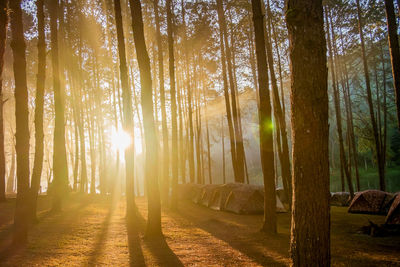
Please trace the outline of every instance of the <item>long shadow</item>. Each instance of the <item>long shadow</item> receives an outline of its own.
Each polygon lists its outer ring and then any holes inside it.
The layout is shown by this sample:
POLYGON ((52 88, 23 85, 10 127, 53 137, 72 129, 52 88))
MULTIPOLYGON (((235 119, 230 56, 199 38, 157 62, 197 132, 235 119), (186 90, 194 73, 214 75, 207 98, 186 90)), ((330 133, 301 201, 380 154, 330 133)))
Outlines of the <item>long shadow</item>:
POLYGON ((126 218, 126 222, 128 237, 129 258, 129 262, 130 266, 135 267, 146 266, 141 245, 141 241, 139 233, 143 223, 138 217, 137 220, 126 218))
POLYGON ((88 261, 90 265, 96 265, 98 257, 100 256, 104 249, 104 244, 106 240, 111 219, 116 205, 114 203, 110 203, 109 209, 107 215, 104 220, 102 224, 101 230, 97 237, 97 240, 93 250, 90 255, 89 261, 88 261))
MULTIPOLYGON (((233 248, 244 254, 259 264, 265 266, 287 266, 284 262, 279 261, 273 257, 267 255, 261 250, 252 244, 246 239, 241 240, 241 239, 226 232, 243 232, 243 228, 239 226, 221 221, 217 219, 202 220, 181 209, 177 212, 168 212, 168 215, 173 218, 185 219, 189 221, 197 227, 209 233, 213 236, 229 244, 233 248)), ((284 257, 283 253, 272 248, 268 248, 268 244, 275 241, 274 239, 280 239, 285 238, 283 234, 279 234, 275 236, 269 236, 261 232, 254 236, 252 234, 252 241, 261 247, 266 247, 281 257, 284 257)))
MULTIPOLYGON (((130 259, 130 266, 146 266, 141 247, 141 240, 138 233, 144 233, 146 224, 146 221, 140 213, 138 212, 135 218, 131 220, 127 219, 128 236, 130 259)), ((144 244, 149 250, 152 255, 155 259, 158 266, 175 266, 179 267, 184 265, 182 263, 176 255, 170 248, 163 237, 155 239, 150 239, 144 238, 144 244)))
MULTIPOLYGON (((84 209, 90 202, 86 201, 82 201, 77 205, 66 209, 60 212, 54 212, 50 209, 39 213, 37 222, 33 224, 29 225, 28 240, 31 232, 38 226, 45 221, 50 224, 57 224, 66 217, 70 217, 72 213, 73 214, 78 214, 83 213, 84 209)), ((12 223, 3 228, 3 229, 0 233, 0 263, 10 258, 16 254, 22 252, 26 248, 28 244, 13 244, 12 240, 14 229, 14 224, 12 223)), ((68 234, 69 229, 65 229, 60 233, 59 237, 68 234)), ((69 227, 72 228, 71 224, 69 227)))

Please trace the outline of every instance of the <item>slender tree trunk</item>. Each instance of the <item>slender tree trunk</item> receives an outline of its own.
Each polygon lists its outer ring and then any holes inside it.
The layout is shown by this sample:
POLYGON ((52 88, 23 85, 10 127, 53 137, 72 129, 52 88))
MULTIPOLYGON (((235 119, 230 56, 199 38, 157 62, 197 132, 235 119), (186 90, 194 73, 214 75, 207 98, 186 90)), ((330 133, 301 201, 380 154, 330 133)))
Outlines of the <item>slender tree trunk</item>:
POLYGON ((396 102, 397 112, 398 126, 400 130, 400 51, 398 37, 398 33, 397 35, 398 30, 394 8, 393 0, 384 0, 385 4, 388 30, 389 47, 391 58, 392 69, 394 89, 396 102))
POLYGON ((11 46, 14 60, 13 65, 15 84, 15 96, 16 142, 17 166, 17 195, 14 220, 14 232, 13 241, 16 246, 27 242, 28 233, 29 211, 29 125, 28 94, 26 72, 26 47, 24 39, 23 24, 22 17, 21 4, 20 0, 10 1, 10 8, 12 12, 10 14, 12 35, 11 46))
MULTIPOLYGON (((80 150, 81 169, 80 178, 80 193, 84 193, 87 192, 87 183, 88 179, 87 175, 86 152, 85 129, 85 123, 82 104, 84 99, 83 88, 84 84, 83 82, 82 57, 83 59, 82 50, 82 31, 80 31, 79 41, 78 46, 78 68, 79 68, 78 72, 79 84, 78 83, 79 89, 77 95, 83 101, 77 101, 77 118, 79 134, 80 150)), ((81 16, 83 15, 79 11, 79 23, 83 23, 81 16)))
MULTIPOLYGON (((353 159, 355 169, 356 183, 356 189, 359 193, 360 189, 360 182, 358 166, 358 152, 356 146, 356 141, 354 133, 353 115, 352 111, 352 107, 350 95, 350 89, 346 63, 344 62, 340 65, 341 61, 338 60, 339 64, 342 75, 342 85, 346 108, 347 111, 348 129, 350 137, 351 155, 353 159)), ((332 16, 330 16, 330 22, 334 47, 334 53, 337 58, 338 52, 337 54, 336 38, 334 28, 333 30, 332 16)), ((343 47, 343 40, 341 32, 340 33, 341 41, 343 47)))
POLYGON ((244 169, 244 153, 243 140, 241 136, 239 127, 238 110, 236 99, 234 83, 231 51, 229 46, 226 29, 226 25, 224 13, 222 0, 217 0, 217 6, 219 27, 222 32, 222 36, 224 44, 227 67, 229 79, 229 86, 231 94, 231 99, 232 117, 234 134, 235 152, 236 153, 235 158, 236 159, 235 163, 236 167, 235 180, 237 182, 244 183, 245 176, 244 169))
POLYGON ((170 175, 169 152, 169 136, 167 122, 166 103, 164 83, 164 74, 163 51, 160 27, 159 9, 158 4, 159 0, 155 0, 153 1, 155 13, 156 31, 157 42, 158 56, 158 74, 159 78, 160 93, 162 129, 163 151, 163 171, 161 176, 161 198, 164 204, 168 206, 169 182, 170 175))
POLYGON ((277 123, 277 135, 280 135, 281 144, 279 145, 279 149, 278 153, 281 166, 281 173, 284 187, 287 197, 289 201, 289 205, 291 206, 292 187, 291 186, 291 169, 289 156, 288 139, 287 141, 286 121, 282 109, 279 94, 277 82, 274 69, 274 64, 271 41, 271 25, 272 27, 271 18, 272 14, 271 13, 268 0, 267 10, 269 19, 268 24, 268 30, 265 35, 266 37, 266 47, 268 63, 271 79, 272 89, 274 113, 277 123))
POLYGON ((224 118, 222 115, 221 120, 221 132, 222 150, 222 162, 223 180, 223 184, 227 183, 226 182, 226 174, 225 157, 225 144, 224 129, 224 125, 223 120, 224 122, 224 118))
POLYGON ((267 57, 265 49, 266 45, 265 38, 265 15, 263 12, 264 9, 261 0, 252 0, 253 19, 255 34, 256 53, 258 73, 259 93, 260 104, 259 113, 259 126, 261 163, 264 181, 264 218, 263 225, 261 230, 265 232, 274 234, 277 232, 276 209, 275 175, 274 164, 273 135, 271 107, 270 94, 268 87, 268 72, 267 57))
MULTIPOLYGON (((123 108, 123 128, 126 133, 128 133, 131 139, 131 144, 125 149, 126 185, 127 216, 129 220, 136 216, 136 209, 134 187, 134 126, 133 122, 132 99, 131 89, 129 88, 128 81, 128 72, 126 60, 125 43, 123 29, 121 10, 120 0, 114 0, 115 17, 117 29, 118 46, 120 65, 120 72, 122 92, 123 108)), ((131 3, 131 10, 132 8, 132 1, 131 3)))
POLYGON ((15 152, 14 143, 12 146, 11 160, 11 164, 7 181, 7 193, 14 193, 15 181, 15 152))
POLYGON ((328 10, 326 10, 325 15, 327 26, 327 38, 329 57, 329 64, 331 72, 333 93, 334 95, 334 102, 336 118, 338 135, 339 141, 340 157, 341 163, 341 168, 343 168, 346 178, 350 194, 351 200, 354 196, 354 191, 348 164, 344 148, 344 143, 342 129, 341 109, 339 89, 336 82, 336 76, 334 63, 330 31, 328 16, 328 10))
POLYGON ((35 110, 35 150, 34 163, 31 181, 31 204, 32 206, 30 210, 32 220, 36 220, 37 198, 42 174, 44 150, 44 143, 43 120, 45 76, 46 70, 46 52, 45 35, 44 0, 40 0, 36 1, 38 25, 38 62, 37 83, 36 87, 35 110))
POLYGON ((329 200, 330 196, 329 187, 329 153, 328 149, 329 139, 327 78, 328 78, 326 55, 326 42, 325 38, 322 1, 298 0, 300 1, 289 0, 286 15, 286 22, 288 26, 291 76, 292 139, 293 171, 293 197, 290 253, 293 266, 330 266, 330 211, 329 200))
POLYGON ((52 55, 53 83, 55 116, 54 139, 53 162, 53 170, 54 176, 52 184, 54 191, 52 210, 56 212, 60 211, 62 207, 62 202, 68 191, 68 172, 66 152, 65 141, 64 99, 64 92, 60 85, 59 53, 58 50, 58 31, 57 27, 58 15, 58 1, 51 1, 49 10, 50 16, 51 45, 52 55))
POLYGON ((146 168, 145 175, 147 180, 148 200, 148 216, 146 233, 146 237, 162 237, 161 220, 161 213, 159 187, 158 176, 158 143, 154 121, 152 97, 152 86, 150 62, 145 42, 141 4, 141 0, 129 0, 132 18, 132 26, 137 58, 140 72, 142 113, 143 117, 144 131, 146 146, 146 168))
POLYGON ((173 23, 174 17, 172 0, 167 0, 166 4, 167 12, 167 24, 168 40, 169 62, 170 89, 171 97, 171 111, 172 133, 172 155, 171 159, 174 164, 172 164, 172 186, 171 199, 171 208, 175 211, 178 207, 178 194, 177 190, 178 182, 179 169, 178 148, 178 135, 177 112, 176 93, 175 70, 174 43, 174 27, 173 23))
POLYGON ((189 163, 189 170, 190 182, 193 183, 195 182, 195 176, 194 153, 194 142, 193 119, 192 95, 192 90, 190 82, 190 70, 189 66, 190 62, 188 49, 187 42, 186 18, 184 1, 185 0, 181 0, 181 5, 183 25, 184 36, 183 37, 184 49, 185 57, 186 73, 187 99, 188 111, 189 129, 189 133, 188 137, 189 145, 189 155, 188 159, 189 163))
POLYGON ((372 98, 372 93, 371 89, 367 58, 364 41, 363 24, 361 12, 360 1, 356 0, 357 10, 358 24, 358 28, 360 37, 363 66, 366 86, 367 94, 367 100, 369 108, 373 134, 375 143, 375 150, 378 164, 379 182, 380 186, 380 190, 385 191, 385 179, 384 166, 382 166, 382 159, 381 161, 382 154, 381 147, 379 141, 379 136, 376 118, 375 119, 375 115, 372 98))
POLYGON ((233 122, 228 87, 228 82, 226 70, 225 48, 223 34, 223 29, 221 25, 223 24, 222 19, 223 16, 221 8, 222 3, 218 0, 217 3, 218 19, 220 27, 220 46, 222 74, 223 82, 224 94, 225 102, 227 117, 229 133, 230 140, 231 152, 232 162, 235 180, 236 182, 240 181, 240 176, 238 173, 237 166, 236 151, 235 134, 233 126, 233 122))
POLYGON ((386 77, 386 73, 384 55, 383 49, 381 44, 380 48, 381 52, 381 58, 383 81, 383 107, 382 105, 383 113, 383 133, 381 138, 382 142, 381 143, 382 158, 384 169, 386 166, 386 161, 387 141, 387 96, 386 77))
POLYGON ((5 192, 5 178, 6 180, 5 171, 6 167, 4 147, 4 135, 3 114, 3 103, 4 105, 3 99, 2 80, 2 76, 4 65, 4 57, 5 51, 8 22, 7 5, 8 0, 0 0, 0 202, 6 201, 5 192))

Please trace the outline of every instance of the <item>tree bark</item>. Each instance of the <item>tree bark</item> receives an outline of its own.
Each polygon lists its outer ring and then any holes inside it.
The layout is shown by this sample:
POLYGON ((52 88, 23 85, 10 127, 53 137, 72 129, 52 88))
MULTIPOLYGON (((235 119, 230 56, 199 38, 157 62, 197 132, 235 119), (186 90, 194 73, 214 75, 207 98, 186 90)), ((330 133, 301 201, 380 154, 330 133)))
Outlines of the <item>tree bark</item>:
POLYGON ((161 220, 161 213, 159 187, 158 176, 158 143, 154 121, 152 97, 152 84, 150 62, 145 42, 141 4, 141 0, 129 0, 132 18, 132 26, 137 58, 140 72, 141 92, 141 97, 144 131, 146 146, 146 173, 148 196, 148 214, 147 227, 145 235, 147 237, 162 237, 161 220))
POLYGON ((389 47, 391 59, 393 79, 394 88, 397 111, 398 126, 400 130, 400 51, 397 31, 398 30, 394 8, 393 0, 384 0, 385 4, 387 21, 388 33, 389 47))
POLYGON ((337 125, 337 129, 339 141, 339 148, 341 164, 341 168, 343 168, 346 178, 350 194, 350 198, 353 199, 354 195, 354 191, 347 159, 344 148, 344 143, 342 129, 341 109, 340 96, 339 89, 336 80, 335 66, 334 63, 332 46, 328 16, 328 9, 325 13, 327 28, 327 38, 329 57, 329 64, 331 72, 332 84, 334 99, 335 112, 337 125))
POLYGON ((50 20, 51 41, 52 59, 53 79, 54 101, 55 115, 54 138, 53 161, 53 174, 54 176, 52 184, 54 190, 52 210, 56 212, 60 211, 62 207, 62 202, 68 191, 68 172, 66 152, 65 141, 64 99, 64 92, 60 85, 59 55, 58 46, 58 31, 57 27, 58 15, 58 1, 51 1, 49 6, 50 20))
POLYGON ((10 14, 12 35, 11 46, 14 60, 13 67, 15 82, 15 96, 16 142, 17 166, 17 195, 14 220, 14 232, 13 241, 16 246, 27 242, 29 215, 29 136, 29 122, 28 99, 28 94, 26 72, 26 47, 24 37, 21 4, 21 0, 10 1, 10 8, 12 12, 10 14))
POLYGON ((178 194, 177 190, 178 182, 179 169, 178 148, 178 135, 177 112, 176 93, 175 70, 174 43, 174 27, 173 22, 174 18, 173 9, 173 5, 171 0, 166 0, 167 16, 167 26, 168 40, 169 62, 170 89, 171 99, 171 113, 172 135, 172 151, 171 149, 172 156, 171 158, 174 163, 172 165, 171 204, 171 210, 177 210, 178 206, 178 194))
POLYGON ((4 135, 3 114, 3 106, 4 102, 3 99, 2 80, 2 76, 4 65, 4 58, 6 42, 8 22, 7 5, 8 0, 0 0, 0 202, 6 201, 5 190, 5 181, 6 177, 5 172, 6 167, 4 145, 4 135))
POLYGON ((276 205, 275 178, 273 140, 273 133, 271 108, 270 93, 268 87, 268 72, 267 57, 265 49, 266 45, 265 38, 265 17, 263 5, 260 0, 252 0, 253 20, 254 25, 257 65, 258 73, 259 95, 260 102, 259 113, 260 156, 264 182, 264 218, 263 225, 261 230, 265 232, 274 234, 277 232, 276 205))
POLYGON ((158 55, 158 72, 160 91, 161 113, 162 132, 163 148, 163 157, 162 155, 163 163, 163 171, 161 176, 161 198, 164 204, 168 206, 169 182, 170 177, 169 148, 169 136, 167 123, 166 102, 165 94, 164 77, 163 49, 162 44, 161 34, 160 27, 159 8, 158 6, 159 0, 153 0, 155 14, 156 32, 157 45, 158 55))
POLYGON ((35 110, 35 150, 34 163, 31 180, 31 203, 32 207, 30 209, 32 221, 36 220, 37 198, 41 180, 43 164, 44 148, 43 114, 44 110, 44 93, 45 85, 46 63, 46 55, 45 32, 44 2, 45 0, 40 0, 36 1, 38 25, 38 42, 37 46, 38 50, 38 59, 37 82, 36 87, 35 110))
POLYGON ((277 123, 276 127, 279 138, 281 141, 279 145, 279 149, 278 153, 281 166, 281 170, 282 180, 287 197, 289 201, 289 206, 291 206, 292 189, 291 176, 288 141, 287 139, 286 122, 284 114, 282 108, 280 100, 276 76, 275 77, 274 65, 271 41, 271 30, 272 24, 271 20, 272 14, 270 10, 269 1, 268 2, 267 10, 269 19, 268 22, 268 30, 266 33, 266 47, 268 63, 271 78, 273 101, 274 113, 277 123))
POLYGON ((291 81, 291 99, 292 119, 293 193, 292 216, 290 253, 293 266, 330 266, 330 248, 329 163, 328 145, 329 141, 328 104, 326 46, 323 15, 322 0, 288 0, 286 19, 289 35, 289 42, 291 81))
POLYGON ((223 15, 221 9, 221 5, 218 0, 217 3, 218 19, 220 27, 220 31, 219 35, 220 42, 221 64, 222 70, 223 86, 225 103, 226 109, 228 126, 229 132, 231 151, 231 155, 234 174, 235 181, 240 181, 240 177, 238 173, 237 166, 236 151, 235 134, 233 126, 233 122, 231 109, 231 105, 229 96, 228 81, 227 77, 226 68, 225 48, 223 34, 223 29, 221 25, 223 24, 222 19, 223 15))
POLYGON ((385 191, 385 179, 384 166, 382 166, 382 159, 381 161, 382 153, 379 138, 378 128, 373 105, 371 88, 367 57, 365 48, 364 39, 363 28, 363 24, 361 12, 360 1, 356 0, 357 9, 358 27, 360 39, 362 56, 364 73, 366 86, 367 95, 367 99, 369 110, 372 127, 373 134, 375 143, 375 151, 377 159, 378 164, 379 182, 380 186, 380 190, 385 191))
POLYGON ((132 98, 132 94, 128 84, 128 72, 126 60, 125 43, 123 29, 121 10, 120 0, 114 0, 115 17, 117 29, 118 46, 120 65, 120 72, 122 92, 123 110, 123 130, 131 137, 131 144, 125 149, 126 185, 127 216, 129 220, 136 216, 136 209, 134 187, 134 126, 133 121, 132 98))

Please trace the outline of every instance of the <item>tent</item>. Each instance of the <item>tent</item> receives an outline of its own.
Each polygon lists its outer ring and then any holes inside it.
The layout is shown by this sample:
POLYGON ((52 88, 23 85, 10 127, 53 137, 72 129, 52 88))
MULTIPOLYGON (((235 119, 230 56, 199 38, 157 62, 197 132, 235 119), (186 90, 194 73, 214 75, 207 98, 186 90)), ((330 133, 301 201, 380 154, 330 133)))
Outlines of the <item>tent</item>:
POLYGON ((187 183, 183 184, 178 184, 178 192, 179 198, 184 200, 188 200, 192 198, 193 191, 196 184, 192 183, 187 183))
POLYGON ((330 204, 333 206, 347 206, 349 205, 350 197, 350 193, 348 192, 336 192, 331 194, 330 204))
POLYGON ((200 198, 199 204, 203 205, 207 207, 209 207, 209 205, 211 202, 213 194, 216 188, 217 188, 221 185, 211 184, 206 184, 202 189, 201 200, 200 198))
POLYGON ((393 201, 391 205, 385 221, 385 224, 393 224, 400 225, 400 192, 398 192, 393 199, 393 201))
POLYGON ((357 193, 353 199, 349 207, 348 212, 353 213, 379 214, 386 215, 390 206, 391 201, 393 197, 393 195, 389 193, 377 190, 368 190, 357 193))
POLYGON ((242 184, 238 183, 230 183, 226 184, 220 185, 214 189, 209 205, 209 208, 216 210, 224 210, 225 203, 232 189, 242 186, 242 184))
MULTIPOLYGON (((224 209, 227 211, 233 212, 239 214, 256 214, 263 213, 264 209, 264 195, 262 186, 257 186, 243 185, 243 186, 232 189, 227 198, 224 209)), ((286 211, 282 203, 276 195, 276 202, 277 212, 286 212, 286 211)))
POLYGON ((198 184, 194 184, 194 185, 191 191, 191 199, 194 203, 199 204, 201 200, 203 192, 202 188, 203 190, 204 185, 198 184))

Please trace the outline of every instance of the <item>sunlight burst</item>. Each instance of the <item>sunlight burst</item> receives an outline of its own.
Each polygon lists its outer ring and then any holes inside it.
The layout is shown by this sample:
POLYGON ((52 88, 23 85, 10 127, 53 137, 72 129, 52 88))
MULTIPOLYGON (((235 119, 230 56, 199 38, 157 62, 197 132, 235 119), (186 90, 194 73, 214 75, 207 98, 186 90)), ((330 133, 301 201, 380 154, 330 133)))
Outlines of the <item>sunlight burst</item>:
POLYGON ((111 142, 113 149, 118 150, 122 152, 132 144, 132 139, 130 135, 126 132, 122 130, 115 131, 117 130, 113 129, 111 137, 111 142))

